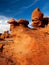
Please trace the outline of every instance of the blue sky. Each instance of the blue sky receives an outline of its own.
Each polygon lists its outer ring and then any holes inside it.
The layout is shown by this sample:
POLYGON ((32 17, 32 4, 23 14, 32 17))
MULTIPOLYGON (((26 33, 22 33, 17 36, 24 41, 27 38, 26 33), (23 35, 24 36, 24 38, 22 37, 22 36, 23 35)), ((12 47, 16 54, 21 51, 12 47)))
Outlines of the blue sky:
POLYGON ((4 32, 2 31, 9 29, 9 27, 7 23, 6 22, 8 19, 13 18, 17 19, 22 18, 30 21, 28 22, 31 22, 31 15, 34 9, 38 7, 39 9, 40 7, 40 9, 44 14, 45 16, 49 16, 49 0, 0 0, 0 32, 4 32))

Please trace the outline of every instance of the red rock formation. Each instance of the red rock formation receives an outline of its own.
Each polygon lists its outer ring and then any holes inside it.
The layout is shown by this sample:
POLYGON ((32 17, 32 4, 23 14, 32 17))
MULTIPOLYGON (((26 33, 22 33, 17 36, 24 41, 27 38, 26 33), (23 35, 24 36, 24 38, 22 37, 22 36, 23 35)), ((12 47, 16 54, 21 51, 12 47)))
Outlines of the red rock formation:
POLYGON ((49 18, 48 17, 44 17, 42 12, 41 12, 39 8, 37 8, 33 11, 32 16, 32 25, 31 23, 32 26, 37 28, 42 27, 46 27, 44 26, 48 25, 49 21, 49 18))
POLYGON ((43 17, 42 27, 43 26, 44 28, 47 24, 48 26, 49 21, 49 17, 43 17))
POLYGON ((29 23, 27 20, 26 20, 21 19, 17 20, 17 23, 27 26, 29 23))
POLYGON ((9 32, 8 31, 4 31, 3 35, 2 33, 0 37, 0 38, 5 39, 5 38, 9 38, 10 36, 9 32))
POLYGON ((11 24, 10 27, 10 31, 14 29, 15 28, 14 24, 11 24))
POLYGON ((13 18, 8 21, 9 24, 13 24, 17 23, 13 18))
POLYGON ((15 36, 15 31, 19 29, 17 28, 23 29, 20 27, 25 27, 23 26, 28 27, 29 22, 26 20, 21 19, 17 20, 17 21, 12 18, 12 20, 11 18, 8 22, 10 25, 11 36, 15 36), (14 31, 14 32, 13 33, 13 31, 14 31))
MULTIPOLYGON (((46 26, 42 28, 42 27, 40 29, 36 29, 35 31, 35 29, 31 29, 27 27, 24 26, 24 22, 23 24, 19 23, 21 24, 18 23, 23 21, 24 20, 18 22, 17 20, 18 25, 14 25, 16 26, 12 29, 11 27, 11 33, 13 36, 12 37, 13 41, 11 42, 12 41, 8 42, 4 43, 4 41, 2 45, 0 45, 0 65, 49 65, 49 24, 48 22, 46 26)), ((42 26, 43 24, 45 25, 47 21, 47 17, 46 20, 43 16, 42 26), (43 22, 44 20, 44 23, 43 22)), ((49 22, 49 19, 48 20, 49 22)))
POLYGON ((32 12, 32 20, 43 20, 43 13, 39 10, 41 9, 37 8, 32 12))
POLYGON ((42 23, 42 21, 38 20, 34 21, 33 21, 31 25, 31 26, 36 27, 41 27, 42 23))
POLYGON ((33 11, 32 15, 32 19, 33 23, 31 25, 35 27, 40 27, 42 23, 43 19, 43 13, 39 10, 41 9, 37 8, 33 11))
POLYGON ((12 18, 12 20, 11 18, 8 22, 10 25, 11 23, 10 30, 13 30, 16 26, 21 25, 22 25, 26 26, 30 23, 26 20, 21 19, 17 20, 17 21, 12 18))

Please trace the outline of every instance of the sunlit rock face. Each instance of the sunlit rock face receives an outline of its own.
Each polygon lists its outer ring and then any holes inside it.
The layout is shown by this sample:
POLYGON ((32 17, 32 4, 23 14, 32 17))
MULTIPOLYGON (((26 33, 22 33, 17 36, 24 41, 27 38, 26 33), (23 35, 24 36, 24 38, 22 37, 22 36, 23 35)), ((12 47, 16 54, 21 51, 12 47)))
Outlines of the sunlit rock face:
POLYGON ((36 19, 43 20, 43 13, 39 10, 41 9, 37 8, 32 12, 32 20, 38 20, 36 19))
POLYGON ((32 26, 36 27, 40 27, 42 23, 43 19, 43 13, 39 10, 41 9, 37 8, 32 12, 32 22, 33 20, 32 26))
MULTIPOLYGON (((48 23, 49 19, 48 17, 48 21, 46 17, 46 21, 44 17, 43 18, 43 19, 41 20, 43 20, 41 25, 43 25, 44 24, 44 27, 41 26, 40 28, 39 26, 37 30, 37 26, 35 30, 35 25, 33 29, 30 29, 28 26, 29 22, 27 23, 26 24, 26 20, 22 20, 22 19, 16 21, 16 19, 15 22, 17 23, 13 24, 15 23, 11 23, 9 24, 14 26, 15 27, 11 28, 11 35, 13 40, 9 42, 7 40, 5 44, 3 41, 3 45, 1 41, 0 48, 0 65, 49 65, 49 21, 48 23), (45 24, 44 23, 45 21, 48 22, 46 26, 45 24), (23 25, 22 23, 23 21, 23 25)), ((11 39, 10 37, 9 39, 11 39)))

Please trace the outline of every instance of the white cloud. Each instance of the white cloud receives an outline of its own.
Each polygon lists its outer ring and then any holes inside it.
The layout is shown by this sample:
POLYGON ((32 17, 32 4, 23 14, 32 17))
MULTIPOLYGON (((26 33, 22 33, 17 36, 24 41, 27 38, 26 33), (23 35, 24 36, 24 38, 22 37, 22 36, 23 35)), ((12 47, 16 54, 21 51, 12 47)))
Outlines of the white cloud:
POLYGON ((10 25, 6 22, 10 19, 8 17, 4 16, 0 16, 0 33, 5 32, 3 31, 9 30, 10 25))
POLYGON ((34 2, 27 7, 25 8, 29 8, 36 4, 39 0, 35 0, 34 2))
POLYGON ((5 31, 9 30, 10 25, 0 24, 0 33, 4 32, 5 31))
POLYGON ((4 23, 2 24, 6 23, 7 23, 7 22, 9 18, 8 18, 4 16, 0 16, 0 24, 4 23))
POLYGON ((34 28, 31 26, 32 22, 32 21, 30 21, 28 27, 30 28, 34 28))

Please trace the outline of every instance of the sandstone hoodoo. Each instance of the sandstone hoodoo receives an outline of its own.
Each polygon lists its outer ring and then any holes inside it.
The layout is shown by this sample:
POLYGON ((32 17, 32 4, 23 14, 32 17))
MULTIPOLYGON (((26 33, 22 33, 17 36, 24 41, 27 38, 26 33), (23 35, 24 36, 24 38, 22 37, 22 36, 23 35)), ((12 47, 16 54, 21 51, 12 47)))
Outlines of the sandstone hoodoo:
POLYGON ((22 31, 23 30, 27 27, 28 27, 29 21, 23 19, 15 20, 13 18, 8 21, 8 22, 10 25, 11 36, 15 36, 16 32, 16 30, 22 31), (14 32, 13 33, 13 31, 14 31, 14 32))
POLYGON ((11 18, 8 22, 9 24, 18 25, 16 24, 28 25, 30 23, 26 20, 21 19, 17 20, 17 21, 12 18, 12 20, 11 18))
POLYGON ((13 18, 8 21, 8 22, 10 25, 10 31, 14 29, 15 27, 20 25, 27 26, 28 26, 29 22, 26 20, 21 19, 17 20, 14 20, 13 18))
POLYGON ((41 9, 37 8, 32 12, 32 20, 36 20, 34 21, 39 20, 41 20, 42 22, 43 18, 43 13, 39 10, 41 9))
POLYGON ((18 23, 17 23, 15 19, 14 21, 14 18, 10 19, 8 22, 10 25, 10 31, 13 30, 18 23))
MULTIPOLYGON (((33 28, 29 28, 28 26, 29 22, 26 20, 22 19, 16 20, 12 19, 7 22, 10 24, 10 30, 11 28, 10 32, 11 30, 10 36, 11 34, 11 38, 8 39, 13 41, 7 41, 9 40, 2 42, 4 41, 1 42, 0 40, 1 45, 0 43, 0 65, 49 65, 49 17, 47 17, 43 16, 43 13, 38 9, 40 8, 37 8, 33 11, 32 16, 32 27, 33 25, 34 29, 33 28)), ((4 32, 4 35, 2 35, 6 37, 6 39, 7 39, 7 35, 8 37, 7 32, 4 32)))
POLYGON ((44 14, 39 10, 41 9, 37 8, 32 12, 32 25, 31 23, 32 26, 37 28, 44 27, 47 25, 48 25, 49 21, 49 18, 44 16, 44 14))
POLYGON ((32 22, 33 20, 32 26, 36 27, 40 27, 42 23, 43 19, 43 13, 39 10, 41 9, 37 8, 32 12, 32 22))

